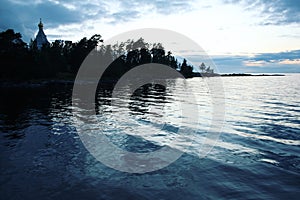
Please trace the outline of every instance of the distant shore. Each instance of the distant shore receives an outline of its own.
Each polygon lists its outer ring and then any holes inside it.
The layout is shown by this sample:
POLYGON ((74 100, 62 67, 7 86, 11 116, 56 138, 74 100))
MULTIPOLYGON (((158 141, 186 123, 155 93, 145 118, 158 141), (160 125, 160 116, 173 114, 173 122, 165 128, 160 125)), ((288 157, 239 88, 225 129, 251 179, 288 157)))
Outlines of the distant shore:
POLYGON ((240 77, 247 76, 285 76, 285 74, 257 74, 241 73, 230 73, 226 74, 210 73, 195 73, 195 71, 192 75, 192 77, 215 77, 219 76, 224 77, 231 77, 236 76, 240 77))
POLYGON ((220 76, 226 77, 229 76, 285 76, 285 74, 252 74, 238 73, 232 73, 230 74, 221 74, 220 76))
MULTIPOLYGON (((73 78, 60 76, 60 77, 49 79, 42 79, 22 80, 18 80, 0 79, 0 88, 36 88, 45 87, 51 85, 72 85, 74 84, 74 80, 73 78)), ((228 74, 204 73, 193 73, 194 76, 189 78, 202 77, 239 77, 260 76, 286 76, 283 74, 255 74, 235 73, 228 74)), ((116 82, 116 80, 104 80, 104 83, 109 83, 116 82)))

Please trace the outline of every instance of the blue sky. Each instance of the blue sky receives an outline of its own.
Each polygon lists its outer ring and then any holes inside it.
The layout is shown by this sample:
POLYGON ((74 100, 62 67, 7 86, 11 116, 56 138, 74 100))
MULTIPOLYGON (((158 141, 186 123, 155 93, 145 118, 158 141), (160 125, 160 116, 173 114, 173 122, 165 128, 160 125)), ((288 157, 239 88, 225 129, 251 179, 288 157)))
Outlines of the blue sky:
MULTIPOLYGON (((27 42, 36 35, 39 18, 43 19, 46 34, 49 40, 62 39, 76 41, 85 36, 89 37, 96 33, 101 34, 105 40, 117 34, 137 28, 166 28, 183 34, 195 41, 210 55, 220 71, 225 73, 236 72, 257 72, 261 73, 270 72, 300 72, 300 3, 296 0, 179 0, 168 1, 156 0, 149 1, 145 0, 136 1, 130 0, 87 0, 83 1, 73 0, 1 0, 0 5, 0 31, 12 28, 22 33, 24 40, 27 42)), ((197 64, 201 62, 192 52, 186 52, 192 62, 197 64)))

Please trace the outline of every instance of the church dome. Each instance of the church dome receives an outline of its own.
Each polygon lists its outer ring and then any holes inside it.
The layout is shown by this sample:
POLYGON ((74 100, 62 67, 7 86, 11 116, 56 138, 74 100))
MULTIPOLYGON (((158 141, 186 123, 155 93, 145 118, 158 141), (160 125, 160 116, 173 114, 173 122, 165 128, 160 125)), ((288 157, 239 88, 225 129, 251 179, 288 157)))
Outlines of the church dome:
POLYGON ((38 33, 35 39, 36 45, 39 50, 45 45, 49 45, 49 43, 45 34, 43 30, 43 24, 41 18, 40 21, 38 25, 39 29, 38 33))

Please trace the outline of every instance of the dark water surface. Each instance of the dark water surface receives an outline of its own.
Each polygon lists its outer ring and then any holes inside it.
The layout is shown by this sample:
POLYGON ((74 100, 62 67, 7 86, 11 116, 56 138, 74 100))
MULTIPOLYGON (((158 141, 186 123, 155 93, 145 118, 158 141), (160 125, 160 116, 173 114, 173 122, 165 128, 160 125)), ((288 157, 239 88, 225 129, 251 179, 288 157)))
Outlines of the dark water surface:
POLYGON ((300 193, 300 73, 285 76, 271 77, 222 77, 225 90, 226 113, 223 131, 214 149, 204 159, 199 156, 203 135, 209 128, 212 113, 211 109, 210 92, 201 78, 189 79, 187 85, 171 80, 167 89, 155 88, 136 92, 128 102, 124 102, 124 106, 110 107, 110 96, 105 95, 105 91, 99 92, 97 97, 99 104, 97 109, 100 119, 99 123, 112 142, 124 149, 137 152, 152 151, 163 145, 168 145, 185 152, 182 157, 167 167, 160 170, 144 174, 133 174, 117 171, 107 167, 95 159, 84 147, 75 129, 72 112, 71 99, 71 85, 55 84, 25 88, 1 88, 0 109, 0 150, 1 154, 0 199, 299 199, 300 193), (178 102, 180 96, 185 97, 187 103, 197 105, 200 113, 199 124, 188 123, 183 125, 195 132, 192 144, 183 140, 173 142, 172 132, 176 132, 177 122, 180 117, 178 102), (154 130, 152 135, 136 136, 142 125, 154 130), (187 97, 191 87, 197 101, 193 102, 187 97), (162 118, 169 124, 159 135, 155 132, 162 129, 162 118), (118 118, 113 114, 112 109, 118 109, 118 118))

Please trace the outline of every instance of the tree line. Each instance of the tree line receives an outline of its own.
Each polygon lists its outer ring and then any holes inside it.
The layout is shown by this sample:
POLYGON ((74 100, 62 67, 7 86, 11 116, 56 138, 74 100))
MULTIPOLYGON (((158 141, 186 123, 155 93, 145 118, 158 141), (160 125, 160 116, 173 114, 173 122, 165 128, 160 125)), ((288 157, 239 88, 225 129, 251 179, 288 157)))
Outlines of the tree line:
MULTIPOLYGON (((22 39, 22 35, 11 29, 9 29, 0 33, 0 79, 7 79, 21 80, 26 79, 33 79, 54 78, 63 75, 67 75, 74 78, 80 66, 87 55, 94 49, 96 49, 97 54, 111 60, 112 63, 105 75, 111 78, 118 78, 127 71, 139 65, 147 63, 158 63, 166 65, 177 70, 186 77, 193 77, 193 66, 189 65, 185 58, 181 64, 173 54, 169 51, 165 51, 161 43, 148 44, 142 37, 136 41, 130 40, 112 45, 103 45, 101 35, 95 34, 89 39, 85 37, 77 42, 57 40, 48 45, 43 46, 41 50, 37 49, 36 42, 32 40, 29 44, 25 43, 22 39)), ((204 72, 214 73, 211 69, 206 67, 203 62, 199 68, 204 72)))

